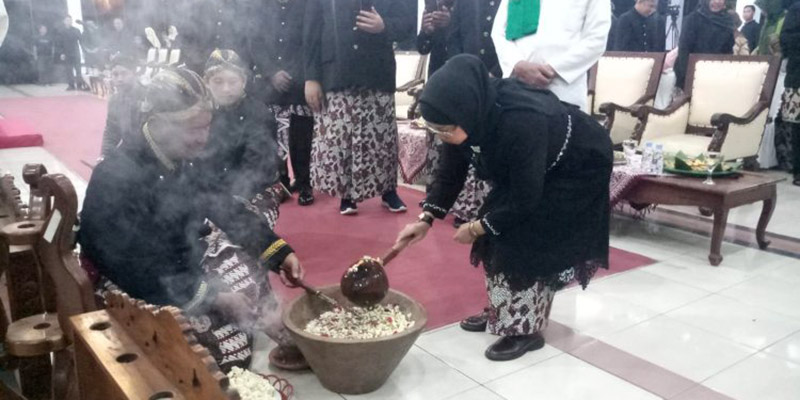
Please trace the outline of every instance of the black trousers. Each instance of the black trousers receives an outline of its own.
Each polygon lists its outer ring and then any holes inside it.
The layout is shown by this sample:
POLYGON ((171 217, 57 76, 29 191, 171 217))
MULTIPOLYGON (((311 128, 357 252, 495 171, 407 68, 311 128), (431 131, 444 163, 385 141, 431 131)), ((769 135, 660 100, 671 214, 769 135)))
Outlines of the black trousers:
MULTIPOLYGON (((291 166, 295 176, 295 186, 298 190, 307 189, 311 189, 310 172, 311 153, 313 136, 314 118, 309 116, 303 116, 292 114, 290 118, 289 137, 289 151, 291 166)), ((288 174, 288 168, 284 168, 282 180, 284 184, 288 186, 289 181, 288 174)))
POLYGON ((81 70, 81 65, 80 60, 73 60, 67 59, 65 62, 66 79, 69 87, 77 88, 81 88, 85 86, 81 70))

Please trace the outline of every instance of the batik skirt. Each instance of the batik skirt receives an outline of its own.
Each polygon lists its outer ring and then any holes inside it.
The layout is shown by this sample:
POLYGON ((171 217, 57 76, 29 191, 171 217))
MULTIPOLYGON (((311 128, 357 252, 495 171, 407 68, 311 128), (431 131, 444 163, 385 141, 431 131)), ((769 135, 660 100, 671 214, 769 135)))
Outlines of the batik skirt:
POLYGON ((358 202, 381 195, 396 188, 398 172, 398 134, 395 118, 395 107, 393 93, 364 89, 350 89, 326 93, 326 107, 324 111, 315 115, 315 136, 312 147, 311 181, 314 188, 337 197, 358 202))
MULTIPOLYGON (((523 290, 512 290, 503 273, 487 277, 487 288, 489 300, 489 318, 487 326, 487 331, 492 334, 502 336, 512 336, 529 335, 543 331, 547 327, 554 296, 558 291, 576 280, 576 268, 571 268, 546 279, 538 280, 529 287, 523 290)), ((587 283, 597 270, 598 266, 589 264, 576 267, 581 268, 582 280, 587 283)))

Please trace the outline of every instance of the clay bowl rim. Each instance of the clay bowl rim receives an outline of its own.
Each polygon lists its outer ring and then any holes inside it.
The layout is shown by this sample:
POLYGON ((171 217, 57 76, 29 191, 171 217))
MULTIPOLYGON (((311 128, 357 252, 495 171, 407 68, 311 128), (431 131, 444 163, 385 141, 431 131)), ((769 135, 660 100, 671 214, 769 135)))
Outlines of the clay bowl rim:
MULTIPOLYGON (((304 293, 291 301, 284 309, 282 316, 283 323, 291 332, 304 338, 310 340, 339 344, 352 345, 381 342, 402 338, 408 336, 414 335, 421 331, 427 326, 428 318, 428 314, 426 308, 418 301, 404 293, 390 288, 387 294, 392 293, 399 295, 417 304, 421 312, 421 318, 414 321, 414 326, 398 334, 376 338, 366 339, 341 339, 314 335, 307 332, 302 328, 298 327, 289 317, 290 312, 300 300, 311 296, 307 293, 304 293)), ((329 285, 317 288, 324 293, 331 288, 339 288, 339 285, 329 285)))

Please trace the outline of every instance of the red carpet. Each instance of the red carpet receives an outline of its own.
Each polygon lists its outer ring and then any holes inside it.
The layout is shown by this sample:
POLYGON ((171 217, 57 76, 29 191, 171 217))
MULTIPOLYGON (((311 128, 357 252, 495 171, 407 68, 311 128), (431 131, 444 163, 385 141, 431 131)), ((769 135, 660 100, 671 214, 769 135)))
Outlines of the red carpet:
MULTIPOLYGON (((384 210, 377 199, 361 204, 359 216, 347 217, 338 215, 338 200, 325 196, 319 196, 316 205, 300 208, 294 201, 283 206, 278 230, 296 250, 307 270, 307 279, 310 284, 318 285, 338 283, 343 271, 363 255, 379 256, 391 246, 399 230, 419 213, 418 203, 422 198, 422 193, 408 189, 400 189, 401 196, 412 209, 406 214, 395 215, 384 210)), ((483 272, 468 264, 469 247, 457 244, 451 239, 454 232, 450 221, 438 222, 425 241, 406 250, 387 268, 392 287, 410 295, 424 304, 429 313, 429 329, 456 322, 465 316, 478 312, 486 305, 486 299, 483 272)), ((92 171, 81 161, 93 162, 99 155, 107 105, 106 101, 89 95, 51 98, 28 98, 0 100, 0 113, 6 117, 26 121, 44 136, 45 148, 74 171, 88 180, 92 171)), ((654 261, 643 256, 611 248, 611 270, 598 272, 598 277, 650 264, 654 261)), ((284 289, 276 280, 273 285, 288 297, 299 295, 301 291, 284 289)))
MULTIPOLYGON (((400 189, 400 195, 411 208, 407 214, 394 215, 382 208, 377 198, 358 206, 360 213, 356 216, 339 216, 337 199, 319 195, 317 201, 312 207, 300 207, 294 202, 283 205, 277 229, 296 250, 307 271, 307 280, 311 285, 337 284, 344 270, 363 255, 379 256, 391 247, 398 232, 405 224, 415 219, 419 212, 417 204, 422 198, 422 193, 408 189, 400 189)), ((429 314, 429 329, 451 324, 468 315, 479 312, 486 304, 484 277, 482 270, 474 268, 468 262, 469 246, 459 245, 451 239, 455 231, 450 220, 437 222, 425 240, 401 253, 387 268, 391 287, 406 293, 424 304, 429 314)), ((610 258, 611 270, 598 272, 598 277, 647 265, 655 262, 647 257, 612 248, 610 258)), ((300 290, 279 290, 290 298, 299 294, 300 290)), ((275 286, 282 286, 275 280, 275 286)))
POLYGON ((45 149, 55 156, 69 168, 85 179, 89 179, 91 171, 81 160, 94 163, 100 153, 101 140, 104 127, 107 104, 105 100, 87 94, 73 96, 42 98, 24 98, 0 99, 0 112, 5 118, 25 121, 43 136, 45 149))

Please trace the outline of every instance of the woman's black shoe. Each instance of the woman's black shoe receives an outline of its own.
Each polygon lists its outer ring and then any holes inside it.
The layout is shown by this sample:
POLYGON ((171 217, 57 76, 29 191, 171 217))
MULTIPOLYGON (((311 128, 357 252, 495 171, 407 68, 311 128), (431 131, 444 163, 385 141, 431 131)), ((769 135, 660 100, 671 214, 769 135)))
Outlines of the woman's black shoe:
POLYGON ((312 189, 308 188, 300 189, 300 193, 298 197, 298 205, 303 206, 308 206, 313 204, 315 200, 312 189))
POLYGON ((508 361, 516 359, 522 356, 528 352, 538 350, 544 346, 544 339, 541 334, 537 333, 531 335, 502 337, 488 348, 485 352, 486 358, 493 361, 508 361))
POLYGON ((471 332, 485 332, 487 327, 489 315, 488 309, 483 309, 485 310, 481 313, 464 319, 460 322, 460 326, 463 330, 471 332))

